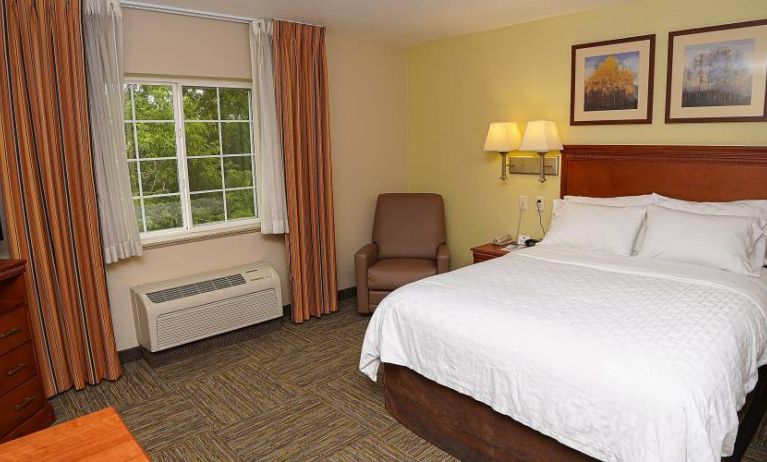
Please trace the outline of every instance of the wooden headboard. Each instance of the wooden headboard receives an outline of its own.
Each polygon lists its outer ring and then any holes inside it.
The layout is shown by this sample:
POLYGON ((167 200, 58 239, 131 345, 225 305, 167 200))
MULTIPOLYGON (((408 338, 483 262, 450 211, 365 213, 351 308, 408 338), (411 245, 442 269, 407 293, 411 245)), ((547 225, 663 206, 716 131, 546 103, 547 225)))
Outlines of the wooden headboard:
POLYGON ((767 199, 767 146, 750 147, 742 146, 672 146, 650 145, 566 145, 562 154, 561 195, 579 195, 595 197, 604 197, 645 194, 654 192, 676 198, 701 201, 727 201, 743 199, 767 199))

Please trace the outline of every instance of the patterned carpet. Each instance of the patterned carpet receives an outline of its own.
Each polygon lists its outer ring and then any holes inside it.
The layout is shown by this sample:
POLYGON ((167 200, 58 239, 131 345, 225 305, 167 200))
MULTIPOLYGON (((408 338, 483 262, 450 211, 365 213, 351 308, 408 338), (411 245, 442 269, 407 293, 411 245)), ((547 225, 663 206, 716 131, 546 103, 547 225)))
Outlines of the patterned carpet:
MULTIPOLYGON (((65 393, 52 399, 58 423, 109 406, 115 407, 140 444, 155 461, 325 460, 338 461, 441 461, 456 460, 394 421, 383 408, 382 386, 363 377, 357 370, 361 342, 369 318, 356 314, 353 299, 343 302, 338 313, 297 325, 286 322, 281 330, 233 345, 218 348, 204 355, 152 369, 142 360, 126 364, 123 378, 116 382, 65 393)), ((766 418, 743 460, 750 462, 767 462, 767 422, 766 418)))

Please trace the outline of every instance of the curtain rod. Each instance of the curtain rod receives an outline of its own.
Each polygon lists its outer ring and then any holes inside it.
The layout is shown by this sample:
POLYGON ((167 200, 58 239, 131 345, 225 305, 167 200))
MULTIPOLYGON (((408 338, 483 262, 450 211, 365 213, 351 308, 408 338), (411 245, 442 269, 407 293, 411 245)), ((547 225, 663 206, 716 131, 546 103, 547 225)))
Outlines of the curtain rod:
MULTIPOLYGON (((120 0, 121 6, 125 8, 166 13, 209 19, 221 20, 225 21, 248 24, 260 18, 254 18, 200 10, 164 5, 148 3, 130 0, 120 0)), ((314 24, 293 20, 278 18, 274 18, 279 20, 318 27, 325 27, 322 25, 314 24)))

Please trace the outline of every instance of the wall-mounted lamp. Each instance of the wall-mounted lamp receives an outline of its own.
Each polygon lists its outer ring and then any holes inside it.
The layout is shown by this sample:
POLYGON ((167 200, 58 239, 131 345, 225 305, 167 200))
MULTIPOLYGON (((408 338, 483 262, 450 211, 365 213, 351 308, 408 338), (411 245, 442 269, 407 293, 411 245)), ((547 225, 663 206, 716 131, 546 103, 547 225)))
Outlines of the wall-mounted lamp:
POLYGON ((484 151, 489 152, 498 152, 502 157, 501 175, 500 179, 507 180, 507 154, 518 149, 521 137, 519 129, 517 124, 513 122, 495 122, 490 124, 487 135, 484 147, 484 151))
POLYGON ((528 122, 525 131, 522 141, 519 147, 519 151, 527 151, 538 152, 540 159, 540 171, 539 182, 543 183, 546 181, 544 169, 545 159, 545 155, 550 151, 561 151, 563 147, 554 121, 542 120, 528 122))

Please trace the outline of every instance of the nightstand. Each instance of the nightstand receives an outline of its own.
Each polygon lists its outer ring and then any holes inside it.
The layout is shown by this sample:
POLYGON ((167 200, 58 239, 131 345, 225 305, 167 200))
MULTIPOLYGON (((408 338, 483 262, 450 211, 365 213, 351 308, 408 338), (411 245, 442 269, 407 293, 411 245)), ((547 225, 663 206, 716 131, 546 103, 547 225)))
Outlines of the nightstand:
POLYGON ((476 263, 488 260, 507 255, 510 251, 505 250, 505 245, 496 245, 489 243, 472 248, 471 250, 473 254, 474 263, 476 263))

